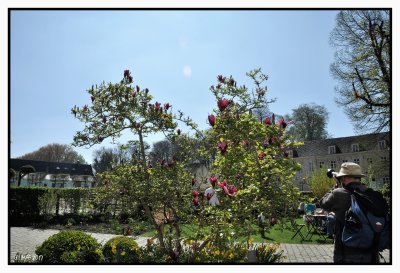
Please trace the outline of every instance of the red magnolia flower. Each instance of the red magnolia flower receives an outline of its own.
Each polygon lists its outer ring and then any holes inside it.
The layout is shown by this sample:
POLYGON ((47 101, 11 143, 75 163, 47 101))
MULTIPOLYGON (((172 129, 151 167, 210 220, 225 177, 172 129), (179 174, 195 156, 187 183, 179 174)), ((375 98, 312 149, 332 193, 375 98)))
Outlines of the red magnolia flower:
POLYGON ((208 201, 209 200, 212 198, 213 194, 214 193, 207 193, 206 197, 208 201))
POLYGON ((286 122, 285 122, 283 117, 281 117, 278 121, 279 127, 282 129, 286 128, 287 125, 286 122))
POLYGON ((275 116, 273 112, 271 120, 273 125, 274 123, 275 125, 275 116))
POLYGON ((124 71, 124 76, 125 78, 129 77, 130 73, 131 72, 127 69, 125 70, 124 71))
POLYGON ((219 150, 220 150, 222 155, 224 155, 226 153, 228 146, 229 145, 225 142, 221 142, 223 143, 219 143, 217 146, 219 150))
POLYGON ((265 158, 266 154, 263 150, 262 153, 261 151, 258 155, 258 158, 261 160, 265 158))
POLYGON ((227 108, 228 104, 229 106, 230 101, 225 99, 222 99, 218 100, 218 104, 217 102, 220 111, 222 111, 227 108))
POLYGON ((136 86, 136 92, 139 92, 140 90, 140 88, 137 84, 136 86))
POLYGON ((220 75, 219 74, 217 78, 219 82, 224 83, 226 78, 224 76, 220 75))
POLYGON ((233 185, 229 185, 229 187, 226 180, 222 181, 224 182, 219 183, 219 186, 223 189, 225 194, 231 197, 235 195, 237 191, 236 187, 233 185))
MULTIPOLYGON (((88 110, 88 106, 86 105, 83 106, 83 111, 87 111, 88 110)), ((79 108, 78 109, 79 111, 79 108)))
POLYGON ((181 130, 179 129, 177 129, 177 134, 180 135, 181 134, 181 130))
POLYGON ((167 111, 171 106, 169 103, 165 103, 164 106, 164 107, 167 111))
POLYGON ((103 115, 102 118, 103 123, 106 123, 107 119, 106 116, 103 115))
POLYGON ((135 97, 136 97, 137 93, 135 90, 133 93, 132 91, 132 96, 135 97))
POLYGON ((289 155, 290 154, 286 151, 283 153, 284 157, 288 157, 289 155))
POLYGON ((194 197, 192 200, 195 205, 197 205, 199 202, 199 198, 198 197, 194 197))
POLYGON ((227 182, 225 179, 224 181, 218 184, 221 188, 226 187, 227 187, 227 182))
POLYGON ((95 96, 92 95, 91 98, 92 104, 95 99, 95 96))
POLYGON ((273 225, 277 224, 277 219, 274 217, 273 217, 270 219, 270 223, 273 227, 273 225))
POLYGON ((237 188, 233 185, 229 185, 228 188, 228 195, 231 196, 232 196, 237 192, 237 188))
POLYGON ((212 115, 208 115, 208 120, 211 126, 214 126, 216 121, 216 117, 215 116, 211 114, 212 115))
POLYGON ((231 86, 236 85, 236 83, 234 79, 232 78, 230 78, 229 83, 228 81, 229 85, 233 85, 231 86))
POLYGON ((200 192, 199 192, 195 190, 193 191, 192 192, 192 196, 195 197, 200 195, 200 192))
POLYGON ((215 186, 218 181, 216 177, 213 175, 209 178, 209 180, 213 187, 215 186))
POLYGON ((239 179, 237 180, 241 179, 242 175, 241 177, 241 174, 237 174, 236 177, 236 179, 239 179))
POLYGON ((161 107, 160 109, 161 103, 156 102, 155 105, 155 110, 158 111, 161 109, 161 107))
POLYGON ((266 117, 264 121, 265 124, 268 125, 272 125, 272 123, 270 117, 266 117))

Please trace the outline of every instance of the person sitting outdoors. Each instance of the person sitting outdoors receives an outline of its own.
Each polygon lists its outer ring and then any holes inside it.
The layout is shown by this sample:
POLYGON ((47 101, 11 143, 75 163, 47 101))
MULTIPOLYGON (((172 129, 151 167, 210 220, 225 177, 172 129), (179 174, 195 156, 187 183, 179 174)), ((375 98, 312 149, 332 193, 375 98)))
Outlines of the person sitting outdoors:
POLYGON ((300 202, 300 203, 297 209, 298 215, 303 215, 305 212, 305 204, 304 202, 300 202))

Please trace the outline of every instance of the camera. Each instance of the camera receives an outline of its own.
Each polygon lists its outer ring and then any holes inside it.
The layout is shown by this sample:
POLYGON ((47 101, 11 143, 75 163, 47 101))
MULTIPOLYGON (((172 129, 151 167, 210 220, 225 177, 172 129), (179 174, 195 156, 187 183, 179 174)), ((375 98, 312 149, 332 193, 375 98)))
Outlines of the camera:
POLYGON ((336 176, 336 172, 332 169, 328 169, 327 172, 327 177, 330 178, 334 178, 332 177, 336 176))

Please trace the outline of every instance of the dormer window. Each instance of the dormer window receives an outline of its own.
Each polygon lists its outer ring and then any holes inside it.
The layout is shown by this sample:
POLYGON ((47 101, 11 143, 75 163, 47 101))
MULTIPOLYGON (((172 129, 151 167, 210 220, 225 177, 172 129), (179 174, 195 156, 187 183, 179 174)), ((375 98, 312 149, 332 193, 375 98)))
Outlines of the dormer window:
POLYGON ((351 144, 351 151, 354 152, 359 152, 359 144, 351 144))
POLYGON ((336 152, 336 146, 329 146, 328 149, 328 154, 335 154, 336 152))

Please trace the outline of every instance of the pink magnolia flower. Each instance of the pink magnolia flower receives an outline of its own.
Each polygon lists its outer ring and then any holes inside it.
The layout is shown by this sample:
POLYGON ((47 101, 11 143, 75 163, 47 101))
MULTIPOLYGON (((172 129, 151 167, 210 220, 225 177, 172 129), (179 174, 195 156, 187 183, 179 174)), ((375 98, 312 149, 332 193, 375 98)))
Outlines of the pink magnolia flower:
POLYGON ((216 117, 215 116, 211 114, 212 115, 208 115, 208 120, 211 126, 214 126, 216 121, 216 117))
POLYGON ((223 142, 218 144, 217 146, 219 150, 220 150, 222 155, 225 155, 226 152, 228 147, 228 145, 225 141, 223 142))
POLYGON ((199 202, 199 198, 198 197, 194 197, 192 200, 192 201, 196 206, 199 202))
POLYGON ((270 117, 266 117, 264 121, 265 124, 268 125, 272 125, 272 122, 270 117))
POLYGON ((287 125, 286 122, 285 122, 283 117, 279 118, 278 122, 279 126, 281 129, 285 129, 287 125))
POLYGON ((133 92, 132 93, 132 97, 136 97, 137 96, 137 92, 135 91, 133 92))
POLYGON ((92 104, 94 102, 95 98, 96 97, 92 95, 91 98, 92 104))
POLYGON ((223 99, 219 99, 217 103, 220 111, 222 111, 226 109, 230 102, 229 100, 223 99))
POLYGON ((129 77, 130 73, 131 72, 127 69, 125 70, 124 71, 124 76, 125 78, 129 77))
POLYGON ((218 182, 217 177, 216 178, 213 174, 209 179, 209 180, 213 187, 215 186, 217 182, 218 182))
POLYGON ((156 102, 155 105, 155 110, 158 111, 162 108, 161 107, 160 108, 161 104, 162 103, 156 102))
POLYGON ((258 154, 258 158, 261 160, 265 158, 266 154, 264 151, 262 151, 258 154))
POLYGON ((226 180, 222 181, 224 182, 219 183, 219 186, 223 189, 225 194, 231 197, 235 195, 237 191, 236 187, 233 185, 229 185, 229 187, 226 180))
POLYGON ((200 192, 195 190, 193 191, 192 192, 192 196, 195 197, 200 195, 200 192))
POLYGON ((181 134, 181 130, 179 129, 176 130, 176 131, 179 136, 181 134))

